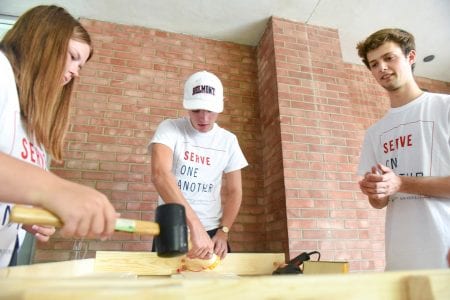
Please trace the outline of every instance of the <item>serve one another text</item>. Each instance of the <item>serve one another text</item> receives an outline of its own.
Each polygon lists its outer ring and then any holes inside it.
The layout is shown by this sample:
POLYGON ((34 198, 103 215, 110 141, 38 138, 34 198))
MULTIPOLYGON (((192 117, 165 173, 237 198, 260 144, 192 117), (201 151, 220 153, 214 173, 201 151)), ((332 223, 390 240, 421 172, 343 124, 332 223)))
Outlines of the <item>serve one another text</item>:
POLYGON ((397 150, 401 148, 409 147, 413 146, 412 141, 412 136, 413 135, 409 134, 408 135, 397 137, 388 141, 383 144, 383 151, 384 153, 388 153, 397 150))
POLYGON ((22 147, 21 158, 26 161, 29 161, 36 165, 37 165, 42 168, 45 168, 46 164, 46 160, 45 155, 42 151, 31 142, 29 142, 26 138, 22 138, 22 147))
MULTIPOLYGON (((407 134, 409 135, 405 135, 397 137, 388 141, 383 144, 383 152, 386 153, 392 152, 402 148, 411 147, 413 146, 412 139, 412 134, 407 134)), ((385 165, 393 170, 397 169, 398 165, 398 159, 397 157, 393 157, 387 160, 386 159, 385 165)), ((415 171, 417 172, 399 173, 400 176, 423 176, 423 172, 421 171, 415 171)))
MULTIPOLYGON (((184 179, 180 179, 176 182, 181 191, 197 192, 206 193, 212 193, 214 185, 211 183, 207 183, 191 181, 184 179)), ((207 166, 211 166, 211 161, 210 157, 197 154, 193 152, 189 151, 185 151, 183 158, 186 161, 192 162, 203 165, 207 166)), ((182 174, 186 178, 190 177, 194 178, 198 178, 199 172, 199 168, 191 166, 185 165, 181 165, 179 172, 181 176, 182 174)))
POLYGON ((193 152, 187 151, 185 151, 184 156, 184 160, 199 163, 205 165, 211 165, 210 157, 206 156, 199 155, 193 152))

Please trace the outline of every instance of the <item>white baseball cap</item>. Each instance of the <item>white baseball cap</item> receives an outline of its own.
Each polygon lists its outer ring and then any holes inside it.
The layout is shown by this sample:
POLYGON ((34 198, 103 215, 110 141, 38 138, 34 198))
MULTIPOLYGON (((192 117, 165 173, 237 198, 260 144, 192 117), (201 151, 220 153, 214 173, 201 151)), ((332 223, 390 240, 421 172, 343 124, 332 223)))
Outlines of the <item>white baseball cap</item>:
POLYGON ((199 71, 190 76, 185 83, 184 92, 183 107, 188 110, 206 110, 218 113, 222 113, 224 104, 223 99, 223 87, 219 78, 212 73, 205 71, 199 71))

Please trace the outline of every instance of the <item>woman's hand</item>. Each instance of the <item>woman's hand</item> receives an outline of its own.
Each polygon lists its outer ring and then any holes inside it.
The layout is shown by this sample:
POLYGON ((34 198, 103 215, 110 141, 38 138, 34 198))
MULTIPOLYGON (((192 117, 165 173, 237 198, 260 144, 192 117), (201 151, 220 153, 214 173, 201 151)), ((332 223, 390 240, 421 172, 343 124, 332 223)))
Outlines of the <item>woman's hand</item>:
POLYGON ((22 228, 31 234, 35 236, 38 241, 42 242, 46 242, 49 240, 50 236, 54 234, 56 231, 55 227, 51 226, 31 225, 22 225, 22 228))

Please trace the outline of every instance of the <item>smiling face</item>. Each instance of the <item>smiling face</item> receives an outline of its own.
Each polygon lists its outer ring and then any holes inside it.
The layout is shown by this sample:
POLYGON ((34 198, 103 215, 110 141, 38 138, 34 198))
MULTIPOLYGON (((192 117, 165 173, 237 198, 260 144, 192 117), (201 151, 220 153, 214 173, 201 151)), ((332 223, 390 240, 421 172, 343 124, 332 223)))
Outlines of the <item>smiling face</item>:
POLYGON ((198 131, 203 133, 206 132, 210 131, 213 127, 218 117, 218 113, 213 112, 205 110, 189 110, 188 112, 192 126, 198 131))
POLYGON ((89 45, 83 42, 78 41, 73 39, 72 38, 69 42, 65 68, 64 71, 62 80, 64 86, 68 83, 75 77, 79 77, 79 72, 88 59, 90 54, 91 49, 89 45))
POLYGON ((378 83, 388 91, 396 91, 412 80, 415 80, 413 78, 411 66, 415 61, 415 50, 411 50, 406 56, 406 58, 401 49, 395 42, 386 42, 379 47, 367 53, 367 58, 371 72, 378 83))

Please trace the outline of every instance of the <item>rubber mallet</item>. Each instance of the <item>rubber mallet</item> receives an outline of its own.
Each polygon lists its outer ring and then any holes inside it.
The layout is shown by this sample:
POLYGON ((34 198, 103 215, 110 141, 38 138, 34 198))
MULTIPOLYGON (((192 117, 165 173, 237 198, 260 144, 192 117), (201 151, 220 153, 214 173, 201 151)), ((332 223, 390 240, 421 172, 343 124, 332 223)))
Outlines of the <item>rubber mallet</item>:
MULTIPOLYGON (((170 203, 158 206, 156 210, 155 222, 118 218, 116 221, 115 230, 150 235, 155 236, 157 255, 161 257, 173 257, 187 253, 188 249, 188 232, 186 222, 185 209, 183 205, 170 203)), ((47 210, 41 208, 19 205, 14 205, 11 211, 10 220, 11 223, 16 223, 34 225, 44 225, 53 226, 58 228, 64 225, 57 216, 47 210)))

